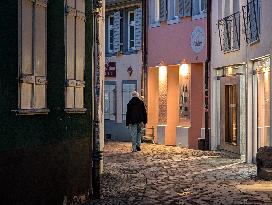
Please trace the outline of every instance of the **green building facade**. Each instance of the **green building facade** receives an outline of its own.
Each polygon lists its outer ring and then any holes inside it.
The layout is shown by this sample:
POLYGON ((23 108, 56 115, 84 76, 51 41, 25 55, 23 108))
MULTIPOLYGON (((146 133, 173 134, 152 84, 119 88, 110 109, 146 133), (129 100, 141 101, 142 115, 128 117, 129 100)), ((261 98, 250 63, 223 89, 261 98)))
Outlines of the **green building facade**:
POLYGON ((0 204, 62 204, 65 198, 69 199, 75 196, 86 195, 91 192, 92 114, 92 25, 91 1, 77 0, 69 0, 65 1, 57 0, 20 0, 16 1, 0 1, 1 18, 0 47, 0 131, 0 183, 1 190, 0 204))

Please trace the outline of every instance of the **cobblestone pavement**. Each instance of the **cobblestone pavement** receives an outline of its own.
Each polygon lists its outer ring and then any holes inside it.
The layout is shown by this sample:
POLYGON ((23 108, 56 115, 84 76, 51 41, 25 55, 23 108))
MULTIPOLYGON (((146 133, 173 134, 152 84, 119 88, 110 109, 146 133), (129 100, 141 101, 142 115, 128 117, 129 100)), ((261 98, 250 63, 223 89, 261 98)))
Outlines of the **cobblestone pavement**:
POLYGON ((176 147, 150 144, 141 144, 142 152, 131 153, 131 143, 106 142, 104 153, 104 173, 102 177, 102 200, 93 204, 122 204, 126 205, 135 204, 151 205, 160 204, 190 204, 194 205, 217 204, 250 204, 254 205, 261 204, 272 204, 272 192, 266 191, 247 190, 239 188, 240 185, 264 184, 268 186, 271 182, 260 181, 256 177, 256 166, 243 163, 239 160, 226 157, 219 153, 213 152, 206 152, 176 147))

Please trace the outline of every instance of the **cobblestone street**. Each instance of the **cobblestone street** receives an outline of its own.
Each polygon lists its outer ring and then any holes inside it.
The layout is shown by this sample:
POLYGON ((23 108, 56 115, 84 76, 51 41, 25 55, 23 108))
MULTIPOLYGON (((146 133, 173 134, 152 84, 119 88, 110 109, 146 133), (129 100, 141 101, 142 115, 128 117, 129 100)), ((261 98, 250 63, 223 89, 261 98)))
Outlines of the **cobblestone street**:
POLYGON ((272 204, 272 191, 270 182, 261 181, 256 178, 256 166, 243 163, 239 160, 226 157, 219 153, 199 151, 176 147, 148 144, 141 144, 142 152, 131 153, 131 143, 106 142, 104 153, 105 158, 104 167, 104 173, 102 177, 102 200, 98 204, 183 204, 203 205, 208 204, 228 204, 272 204), (259 190, 265 187, 268 188, 265 190, 259 190), (259 189, 255 189, 259 183, 259 189), (246 188, 251 186, 251 189, 246 188))

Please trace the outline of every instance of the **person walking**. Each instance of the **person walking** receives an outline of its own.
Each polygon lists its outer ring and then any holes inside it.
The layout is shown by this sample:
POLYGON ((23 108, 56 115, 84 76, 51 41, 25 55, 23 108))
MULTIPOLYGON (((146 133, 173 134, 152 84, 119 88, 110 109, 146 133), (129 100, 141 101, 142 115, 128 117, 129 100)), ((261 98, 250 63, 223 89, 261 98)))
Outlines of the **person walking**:
POLYGON ((137 91, 133 91, 131 95, 132 95, 132 98, 127 105, 126 122, 126 126, 129 127, 131 133, 132 143, 132 152, 141 151, 140 144, 141 146, 141 129, 144 127, 147 122, 147 114, 145 106, 143 101, 139 98, 139 94, 137 91))

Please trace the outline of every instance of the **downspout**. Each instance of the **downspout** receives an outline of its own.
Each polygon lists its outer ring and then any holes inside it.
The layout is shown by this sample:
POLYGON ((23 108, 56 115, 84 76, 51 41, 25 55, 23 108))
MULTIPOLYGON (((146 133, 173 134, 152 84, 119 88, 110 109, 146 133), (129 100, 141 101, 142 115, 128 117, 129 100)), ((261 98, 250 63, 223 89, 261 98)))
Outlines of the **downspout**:
POLYGON ((103 0, 93 0, 92 10, 93 14, 93 23, 92 21, 93 29, 93 44, 92 48, 93 56, 93 90, 92 94, 93 108, 93 121, 92 125, 93 133, 92 147, 93 145, 92 164, 92 179, 93 199, 98 200, 100 199, 100 170, 101 172, 100 162, 102 159, 102 151, 100 151, 100 119, 99 115, 100 95, 101 95, 100 90, 100 61, 100 34, 99 27, 101 19, 100 15, 101 9, 103 5, 103 0))
POLYGON ((205 103, 205 150, 210 150, 210 142, 209 123, 209 96, 209 82, 209 67, 211 56, 211 44, 210 40, 211 30, 211 8, 212 0, 207 0, 207 58, 205 62, 205 103))
POLYGON ((147 17, 148 5, 148 1, 146 0, 142 0, 142 38, 142 69, 141 82, 142 88, 141 92, 141 96, 144 96, 144 100, 147 105, 147 17))

